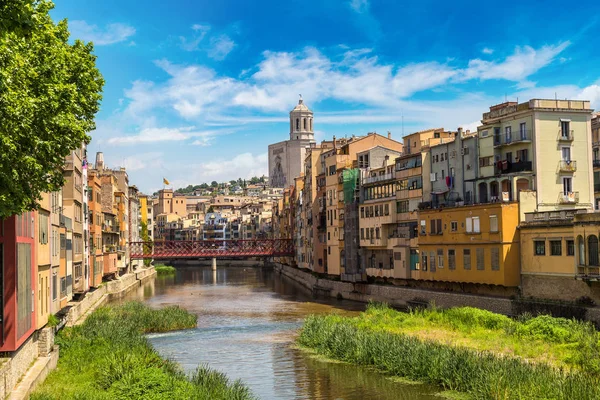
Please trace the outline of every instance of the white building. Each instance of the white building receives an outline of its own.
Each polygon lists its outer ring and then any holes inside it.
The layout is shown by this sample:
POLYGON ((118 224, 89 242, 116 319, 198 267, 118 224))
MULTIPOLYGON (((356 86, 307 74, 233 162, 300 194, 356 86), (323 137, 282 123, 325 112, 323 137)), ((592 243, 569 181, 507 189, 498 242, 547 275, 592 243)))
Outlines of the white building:
POLYGON ((313 113, 303 102, 301 97, 298 104, 290 113, 290 139, 285 141, 269 145, 268 149, 269 157, 269 182, 271 187, 282 188, 292 185, 295 177, 299 177, 303 169, 303 163, 306 153, 306 149, 311 143, 315 143, 313 127, 313 113))

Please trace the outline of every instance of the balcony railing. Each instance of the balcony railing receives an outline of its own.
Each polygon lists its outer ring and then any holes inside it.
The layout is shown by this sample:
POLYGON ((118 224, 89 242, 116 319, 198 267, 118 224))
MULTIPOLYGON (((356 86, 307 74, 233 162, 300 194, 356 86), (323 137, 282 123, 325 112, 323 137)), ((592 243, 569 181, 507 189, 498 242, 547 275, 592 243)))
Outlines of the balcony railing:
POLYGON ((561 141, 573 141, 574 135, 574 130, 566 131, 567 132, 560 130, 558 132, 558 140, 561 141))
POLYGON ((392 173, 385 173, 387 174, 366 177, 362 179, 362 185, 367 184, 379 182, 394 179, 395 175, 392 173))
POLYGON ((597 159, 593 160, 593 167, 596 168, 600 168, 600 159, 597 159))
POLYGON ((559 198, 558 202, 561 204, 574 204, 579 202, 579 192, 570 192, 566 193, 562 191, 560 192, 559 193, 559 198))
POLYGON ((600 147, 600 141, 593 141, 592 143, 592 147, 600 147))
POLYGON ((595 183, 594 186, 594 192, 600 192, 600 183, 595 183))
POLYGON ((559 170, 562 172, 575 172, 577 168, 577 165, 575 160, 563 160, 559 161, 559 170))
POLYGON ((524 142, 531 142, 531 130, 524 130, 522 131, 518 131, 512 132, 508 136, 506 133, 494 136, 494 146, 499 147, 497 146, 509 145, 524 142))
POLYGON ((507 161, 500 161, 495 166, 495 174, 504 174, 511 173, 528 171, 532 171, 532 161, 524 161, 516 162, 512 163, 507 161))

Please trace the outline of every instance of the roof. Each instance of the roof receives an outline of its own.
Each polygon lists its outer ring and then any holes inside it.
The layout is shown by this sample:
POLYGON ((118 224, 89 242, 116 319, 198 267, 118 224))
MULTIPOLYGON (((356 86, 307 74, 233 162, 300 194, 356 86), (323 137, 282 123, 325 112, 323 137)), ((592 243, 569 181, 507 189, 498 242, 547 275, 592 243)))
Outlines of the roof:
POLYGON ((298 103, 291 112, 303 111, 306 112, 313 112, 303 103, 303 99, 301 97, 298 103))

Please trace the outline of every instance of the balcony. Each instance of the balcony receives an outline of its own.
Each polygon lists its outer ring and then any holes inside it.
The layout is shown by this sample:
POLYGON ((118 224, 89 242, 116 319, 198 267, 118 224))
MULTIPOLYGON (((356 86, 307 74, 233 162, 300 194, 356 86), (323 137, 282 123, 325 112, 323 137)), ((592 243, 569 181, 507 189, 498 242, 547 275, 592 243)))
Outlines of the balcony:
POLYGON ((395 174, 391 173, 385 173, 387 174, 366 177, 362 179, 362 185, 369 184, 384 181, 395 179, 395 174))
POLYGON ((567 142, 573 141, 574 137, 574 132, 573 130, 565 131, 559 130, 558 133, 558 137, 557 139, 558 141, 567 142))
POLYGON ((562 172, 575 172, 577 168, 577 165, 575 160, 563 160, 559 161, 559 170, 562 172))
POLYGON ((497 163, 495 167, 495 175, 504 174, 522 172, 532 172, 532 161, 525 161, 515 162, 513 163, 505 160, 497 163))
POLYGON ((506 146, 514 144, 523 143, 531 143, 531 130, 525 130, 521 131, 512 132, 510 135, 504 134, 494 136, 494 147, 506 146))
POLYGON ((594 159, 593 162, 593 168, 600 168, 600 159, 594 159))
POLYGON ((596 193, 600 192, 600 183, 595 183, 594 186, 594 192, 596 192, 596 193))
POLYGON ((566 193, 562 191, 560 193, 559 191, 559 196, 558 203, 561 204, 575 204, 579 202, 579 192, 570 192, 566 193))

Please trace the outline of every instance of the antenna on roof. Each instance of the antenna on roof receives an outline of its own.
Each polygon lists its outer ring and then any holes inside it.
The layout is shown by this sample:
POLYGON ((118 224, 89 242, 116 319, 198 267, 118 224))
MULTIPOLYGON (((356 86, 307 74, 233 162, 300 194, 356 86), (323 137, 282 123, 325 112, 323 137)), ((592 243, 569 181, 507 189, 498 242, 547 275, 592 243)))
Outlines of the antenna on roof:
POLYGON ((402 137, 404 137, 404 121, 403 110, 401 110, 401 114, 402 128, 402 137))

